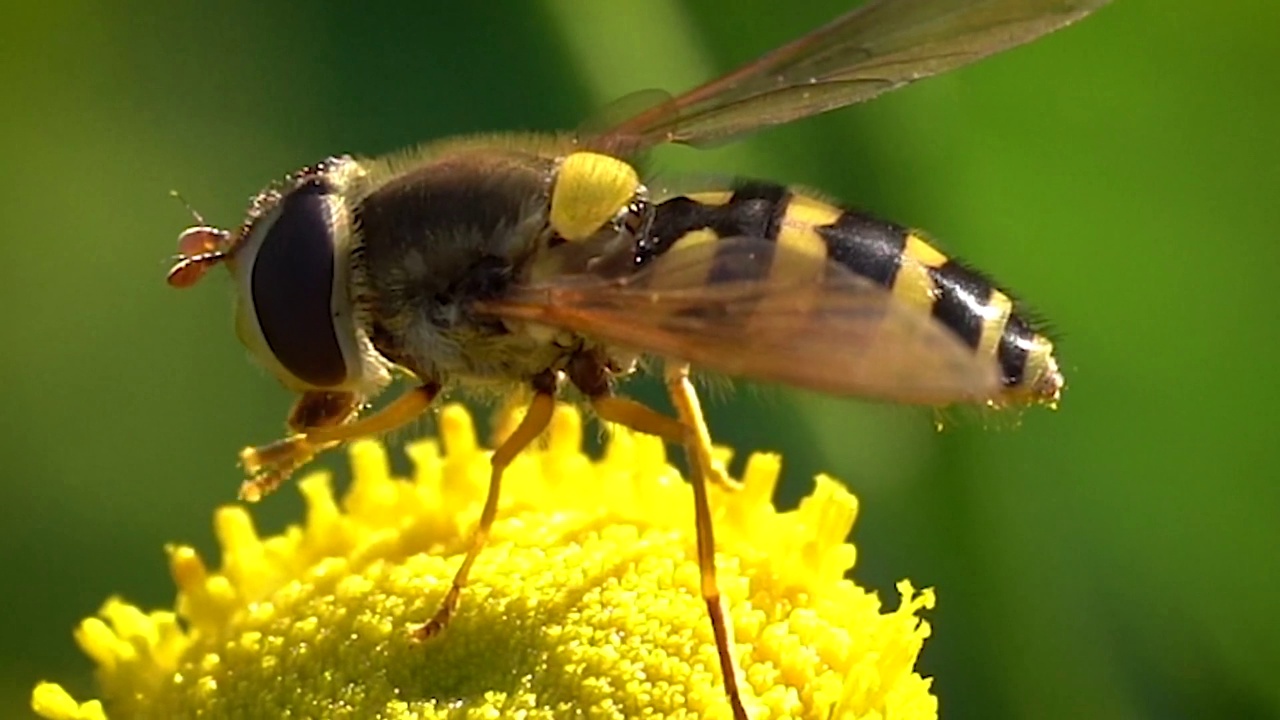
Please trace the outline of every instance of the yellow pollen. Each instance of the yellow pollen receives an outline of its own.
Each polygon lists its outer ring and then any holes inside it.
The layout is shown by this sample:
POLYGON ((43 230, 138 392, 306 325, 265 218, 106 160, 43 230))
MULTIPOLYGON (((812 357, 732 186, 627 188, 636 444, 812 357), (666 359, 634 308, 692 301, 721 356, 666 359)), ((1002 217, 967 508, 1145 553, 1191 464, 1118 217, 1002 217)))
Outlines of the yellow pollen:
MULTIPOLYGON (((41 683, 32 694, 33 710, 50 720, 200 717, 565 718, 728 718, 696 562, 691 488, 667 462, 662 444, 653 438, 614 431, 600 460, 581 453, 582 421, 573 409, 559 407, 543 447, 526 452, 507 470, 500 516, 452 623, 439 638, 419 643, 408 630, 431 615, 449 584, 483 500, 490 462, 464 409, 451 405, 440 412, 440 440, 419 441, 405 448, 416 469, 411 479, 392 475, 384 445, 369 440, 352 446, 353 479, 345 498, 336 499, 323 472, 299 481, 307 506, 305 521, 273 536, 259 536, 245 506, 226 506, 214 515, 223 566, 213 569, 189 546, 169 547, 170 572, 179 591, 174 609, 147 611, 113 598, 76 630, 75 639, 96 665, 100 701, 79 702, 57 684, 41 683)), ((797 509, 779 513, 770 502, 782 465, 776 455, 757 454, 748 459, 737 494, 711 488, 719 554, 720 585, 733 620, 745 702, 755 718, 936 718, 938 703, 914 665, 930 626, 917 615, 934 604, 934 594, 900 582, 898 609, 885 612, 877 596, 846 578, 856 554, 846 539, 857 514, 857 502, 841 484, 824 476, 797 509)))

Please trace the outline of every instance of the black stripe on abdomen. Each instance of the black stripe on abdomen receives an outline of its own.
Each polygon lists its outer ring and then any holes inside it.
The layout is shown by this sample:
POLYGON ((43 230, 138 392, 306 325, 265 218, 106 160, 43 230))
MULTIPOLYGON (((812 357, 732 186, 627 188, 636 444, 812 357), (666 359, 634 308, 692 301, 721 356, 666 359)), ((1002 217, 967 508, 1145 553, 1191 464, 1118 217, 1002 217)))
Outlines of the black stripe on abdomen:
POLYGON ((978 348, 984 326, 984 310, 991 301, 994 288, 988 279, 976 271, 954 260, 950 259, 940 267, 930 269, 930 274, 937 286, 939 294, 932 308, 932 316, 952 330, 971 348, 978 348))
MULTIPOLYGON (((768 183, 748 182, 736 186, 727 203, 719 208, 718 216, 708 227, 721 238, 748 237, 776 241, 786 209, 792 195, 784 186, 768 183)), ((734 261, 727 261, 718 251, 706 276, 709 283, 762 280, 768 277, 771 263, 765 259, 745 265, 738 256, 733 254, 734 261)), ((772 252, 773 245, 761 247, 759 253, 772 252)), ((719 248, 728 251, 730 244, 720 243, 719 248)))
POLYGON ((900 266, 908 232, 906 228, 880 220, 860 212, 845 210, 834 224, 815 228, 816 233, 826 242, 828 257, 857 274, 887 288, 891 288, 900 266))
POLYGON ((751 237, 772 240, 776 239, 791 193, 786 187, 772 183, 742 182, 735 185, 729 199, 722 204, 708 205, 686 196, 675 197, 658 204, 649 236, 638 240, 635 251, 634 266, 637 270, 663 254, 689 233, 708 228, 720 238, 739 237, 751 237))
POLYGON ((722 238, 739 236, 776 239, 791 193, 784 185, 751 181, 736 184, 728 202, 718 208, 715 220, 708 226, 722 238))
POLYGON ((997 347, 997 359, 1000 367, 1002 384, 1007 387, 1013 387, 1021 384, 1025 378, 1029 353, 1029 348, 1033 346, 1038 336, 1034 329, 1019 315, 1015 312, 1008 319, 997 347))

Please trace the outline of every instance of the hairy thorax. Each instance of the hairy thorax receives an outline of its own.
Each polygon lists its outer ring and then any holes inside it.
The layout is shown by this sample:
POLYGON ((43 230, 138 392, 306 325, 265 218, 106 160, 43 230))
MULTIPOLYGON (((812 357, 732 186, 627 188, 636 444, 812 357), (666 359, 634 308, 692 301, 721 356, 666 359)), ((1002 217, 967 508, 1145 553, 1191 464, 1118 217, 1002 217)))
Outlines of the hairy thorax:
POLYGON ((445 154, 378 187, 358 204, 356 219, 359 240, 353 255, 356 301, 369 313, 372 343, 382 355, 421 378, 445 382, 461 379, 471 384, 500 385, 525 382, 541 371, 560 366, 581 343, 571 334, 534 332, 475 314, 469 308, 475 301, 499 297, 537 253, 544 237, 549 192, 555 159, 537 154, 505 150, 473 150, 445 154))

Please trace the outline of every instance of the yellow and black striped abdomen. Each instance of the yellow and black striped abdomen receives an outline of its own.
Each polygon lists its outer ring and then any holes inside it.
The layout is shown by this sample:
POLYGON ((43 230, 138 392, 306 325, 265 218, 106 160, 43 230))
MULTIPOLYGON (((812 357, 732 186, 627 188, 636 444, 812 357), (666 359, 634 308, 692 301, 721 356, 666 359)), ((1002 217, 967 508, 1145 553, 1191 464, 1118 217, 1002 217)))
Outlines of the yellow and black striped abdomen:
MULTIPOLYGON (((1020 310, 1017 303, 982 274, 943 254, 916 232, 858 211, 841 208, 802 192, 772 183, 742 182, 729 191, 698 193, 668 199, 658 206, 651 235, 639 245, 636 262, 642 265, 678 246, 704 245, 709 260, 714 255, 716 239, 751 236, 771 240, 816 258, 827 259, 882 287, 903 304, 928 315, 953 333, 979 357, 995 364, 1002 388, 990 401, 996 404, 1054 403, 1063 385, 1051 343, 1020 310)), ((776 277, 779 268, 763 265, 761 271, 776 277)))

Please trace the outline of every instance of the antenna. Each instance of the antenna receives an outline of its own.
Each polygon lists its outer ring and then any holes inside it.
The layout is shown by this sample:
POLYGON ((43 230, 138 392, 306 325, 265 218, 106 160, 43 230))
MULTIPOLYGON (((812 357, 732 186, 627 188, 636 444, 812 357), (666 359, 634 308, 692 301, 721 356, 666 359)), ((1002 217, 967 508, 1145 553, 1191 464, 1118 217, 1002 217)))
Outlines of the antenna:
POLYGON ((219 263, 227 257, 226 246, 230 233, 225 230, 206 225, 202 215, 193 208, 177 190, 171 190, 169 195, 179 200, 193 217, 197 224, 184 230, 178 238, 178 258, 169 271, 166 279, 169 285, 176 288, 185 288, 194 285, 212 267, 219 263))
POLYGON ((179 191, 175 189, 171 189, 169 192, 170 196, 178 200, 188 211, 193 217, 198 225, 205 226, 205 222, 201 214, 197 211, 192 206, 179 191))

